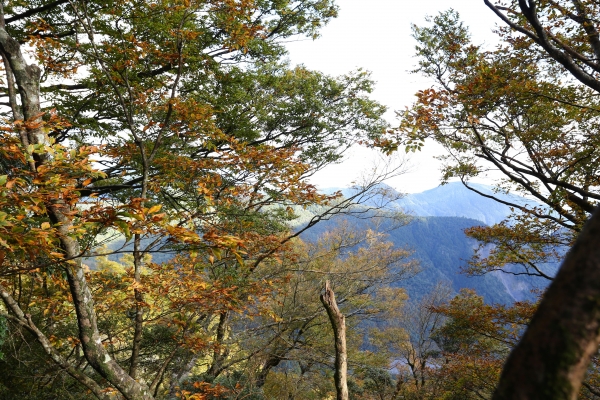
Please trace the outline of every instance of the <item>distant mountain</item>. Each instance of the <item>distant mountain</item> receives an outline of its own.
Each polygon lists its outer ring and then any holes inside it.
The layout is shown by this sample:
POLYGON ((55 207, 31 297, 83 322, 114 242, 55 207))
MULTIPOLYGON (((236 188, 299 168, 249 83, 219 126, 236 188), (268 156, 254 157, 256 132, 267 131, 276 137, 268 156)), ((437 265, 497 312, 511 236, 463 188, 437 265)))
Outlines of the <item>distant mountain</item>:
MULTIPOLYGON (((411 297, 420 297, 433 288, 438 281, 450 282, 453 289, 457 292, 463 288, 473 288, 490 303, 507 303, 534 298, 531 290, 542 289, 548 282, 537 277, 518 276, 497 272, 471 277, 461 273, 461 269, 471 257, 478 243, 464 234, 466 228, 479 225, 492 225, 505 219, 511 212, 510 207, 480 195, 468 189, 461 182, 447 184, 421 193, 407 195, 388 204, 389 207, 401 210, 413 216, 414 220, 409 225, 390 232, 390 239, 397 247, 407 247, 414 250, 414 257, 420 261, 423 271, 409 282, 406 287, 411 297)), ((471 184, 476 190, 519 205, 540 206, 536 202, 515 195, 494 193, 491 186, 471 184)), ((382 194, 370 197, 365 205, 374 206, 385 203, 384 196, 400 197, 398 192, 386 185, 380 185, 379 190, 382 194)), ((335 217, 332 222, 320 223, 304 236, 308 239, 316 239, 319 233, 332 228, 336 221, 335 217)), ((330 188, 325 191, 329 193, 339 190, 347 197, 354 194, 353 189, 330 188)), ((558 265, 545 265, 546 271, 551 274, 557 269, 558 265)), ((361 222, 356 221, 357 229, 361 229, 361 222)))
MULTIPOLYGON (((395 204, 415 215, 424 216, 452 216, 469 218, 484 222, 487 226, 498 223, 507 217, 511 212, 510 207, 494 200, 483 196, 467 188, 461 182, 453 182, 416 194, 409 194, 395 204)), ((534 201, 515 195, 499 193, 494 193, 492 187, 484 185, 471 183, 469 185, 478 191, 518 205, 540 205, 534 201)))
MULTIPOLYGON (((405 282, 401 282, 399 286, 404 287, 412 299, 418 299, 430 292, 438 282, 448 283, 456 293, 463 288, 470 288, 475 290, 489 303, 499 303, 508 304, 520 299, 514 298, 504 285, 502 280, 494 274, 487 274, 483 276, 469 277, 460 272, 461 268, 472 255, 477 242, 465 236, 464 229, 481 224, 480 222, 472 219, 456 217, 417 217, 407 225, 388 232, 389 239, 396 247, 414 250, 413 257, 420 262, 421 272, 414 277, 405 282)), ((311 241, 317 240, 320 235, 344 221, 353 225, 358 229, 366 229, 370 226, 367 220, 342 216, 318 224, 303 234, 303 239, 311 241)), ((381 228, 386 231, 385 223, 381 228)))
MULTIPOLYGON (((483 196, 467 188, 460 182, 453 182, 419 193, 406 195, 400 199, 390 204, 399 208, 412 215, 421 216, 448 216, 469 218, 480 221, 487 225, 492 225, 503 220, 511 213, 510 207, 494 200, 483 196)), ((485 185, 470 183, 471 187, 485 194, 492 195, 502 200, 524 206, 540 205, 538 203, 520 196, 493 192, 493 187, 485 185)), ((346 196, 352 195, 355 190, 348 188, 328 188, 323 192, 330 193, 340 190, 346 196)), ((389 195, 401 195, 398 191, 382 183, 379 189, 389 195)), ((382 196, 376 196, 368 201, 368 206, 383 201, 382 196)))
MULTIPOLYGON (((472 256, 478 243, 464 234, 465 229, 474 226, 498 222, 506 217, 510 211, 508 207, 480 196, 456 182, 420 193, 409 195, 390 204, 392 208, 401 209, 413 215, 413 221, 407 225, 390 231, 391 222, 382 224, 381 229, 388 232, 390 241, 397 247, 412 249, 414 258, 419 260, 422 272, 415 277, 398 285, 405 287, 412 299, 417 299, 430 292, 438 282, 447 282, 456 293, 463 288, 471 288, 484 297, 486 302, 507 304, 520 300, 532 298, 531 289, 538 288, 547 283, 541 279, 497 273, 471 277, 461 273, 461 269, 472 256)), ((339 222, 346 221, 354 225, 358 229, 367 229, 372 227, 369 219, 361 219, 341 215, 319 223, 301 235, 304 240, 315 241, 324 232, 333 229, 339 222)), ((323 211, 321 206, 313 206, 306 209, 298 207, 296 212, 299 216, 294 225, 296 229, 305 224, 315 215, 323 211)), ((367 200, 367 205, 377 205, 385 202, 381 195, 374 195, 367 200)), ((108 247, 113 250, 121 248, 124 241, 123 237, 119 237, 109 243, 108 247)), ((157 262, 165 261, 171 258, 170 254, 154 254, 153 259, 157 262)), ((379 189, 389 195, 399 194, 392 188, 383 184, 379 189)), ((352 189, 329 189, 328 193, 340 190, 347 196, 352 194, 352 189)), ((492 192, 488 186, 476 185, 478 190, 492 192)), ((526 204, 527 200, 515 196, 510 199, 526 204)), ((93 268, 95 264, 95 259, 90 259, 85 262, 93 268)), ((116 254, 108 258, 115 261, 120 257, 116 254)))

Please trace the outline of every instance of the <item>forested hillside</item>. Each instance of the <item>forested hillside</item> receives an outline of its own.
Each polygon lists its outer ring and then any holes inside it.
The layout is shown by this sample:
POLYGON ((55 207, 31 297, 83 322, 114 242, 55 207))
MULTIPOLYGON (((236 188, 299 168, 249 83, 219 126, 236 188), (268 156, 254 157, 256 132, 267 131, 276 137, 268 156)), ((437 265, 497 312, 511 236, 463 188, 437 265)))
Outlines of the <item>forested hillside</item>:
MULTIPOLYGON (((498 19, 496 47, 476 44, 455 10, 444 11, 413 27, 416 69, 427 83, 393 123, 385 119, 387 108, 373 98, 374 80, 361 68, 334 76, 289 62, 286 42, 315 39, 340 10, 335 0, 0 0, 0 399, 200 400, 335 399, 591 399, 600 397, 600 211, 595 211, 600 200, 600 4, 590 0, 482 0, 498 19), (440 180, 445 186, 404 198, 384 183, 406 169, 401 163, 385 162, 367 171, 351 191, 320 193, 312 179, 359 145, 380 153, 383 158, 422 150, 434 141, 444 152, 440 180), (492 178, 491 189, 471 182, 492 178)), ((386 38, 368 38, 387 54, 386 38)))
MULTIPOLYGON (((408 283, 407 289, 412 298, 420 298, 438 283, 445 282, 457 293, 460 289, 467 288, 473 289, 489 303, 499 303, 506 304, 516 301, 529 300, 533 302, 548 283, 547 279, 525 275, 504 274, 499 271, 489 274, 470 275, 468 262, 472 260, 480 243, 466 235, 465 229, 499 223, 507 219, 512 214, 511 207, 480 195, 467 188, 460 182, 454 182, 420 193, 403 195, 396 190, 384 184, 377 186, 382 194, 371 197, 364 204, 375 208, 383 202, 389 210, 404 213, 412 217, 409 224, 390 230, 393 220, 379 228, 387 231, 391 240, 397 247, 411 249, 414 258, 421 263, 423 273, 418 275, 408 283), (390 196, 394 201, 385 201, 384 196, 390 196)), ((538 206, 535 201, 514 195, 499 195, 504 199, 523 206, 538 206)), ((310 240, 317 240, 319 232, 329 229, 331 223, 324 223, 303 235, 310 240)), ((550 277, 555 273, 561 259, 540 266, 550 277)), ((358 229, 369 229, 369 222, 353 217, 352 222, 358 229)), ((350 188, 329 188, 324 191, 330 194, 338 190, 350 197, 355 191, 350 188)), ((494 194, 490 186, 471 184, 477 190, 487 194, 494 194)), ((488 245, 479 249, 482 256, 486 256, 494 246, 488 245)), ((508 271, 519 273, 520 267, 516 264, 506 266, 508 271)), ((560 252, 567 252, 564 247, 560 252)), ((335 217, 332 222, 336 224, 335 217)))
MULTIPOLYGON (((465 288, 471 288, 484 297, 486 302, 508 304, 515 300, 496 275, 486 275, 478 277, 469 277, 460 270, 473 255, 476 245, 475 241, 466 237, 464 229, 474 226, 478 226, 480 222, 472 219, 452 217, 416 217, 406 225, 387 231, 392 223, 384 223, 377 228, 386 232, 389 241, 398 248, 405 249, 411 252, 411 257, 419 263, 420 272, 414 277, 400 286, 405 288, 411 298, 419 299, 431 292, 438 283, 446 284, 456 293, 465 288)), ((310 241, 317 241, 320 235, 340 224, 348 224, 358 231, 372 228, 369 221, 353 218, 344 218, 340 217, 316 226, 305 234, 303 238, 310 241)))

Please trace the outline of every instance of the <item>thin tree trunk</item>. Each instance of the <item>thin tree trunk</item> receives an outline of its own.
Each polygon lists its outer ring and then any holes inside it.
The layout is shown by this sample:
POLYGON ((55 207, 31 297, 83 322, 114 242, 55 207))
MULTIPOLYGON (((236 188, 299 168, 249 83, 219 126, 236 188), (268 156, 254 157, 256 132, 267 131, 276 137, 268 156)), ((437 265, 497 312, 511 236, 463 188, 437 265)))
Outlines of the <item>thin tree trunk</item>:
MULTIPOLYGON (((173 372, 171 378, 168 399, 175 399, 180 386, 191 374, 194 367, 198 361, 201 353, 197 353, 192 356, 190 360, 183 366, 179 372, 173 372)), ((177 364, 181 365, 183 362, 183 360, 179 360, 177 364)))
POLYGON ((222 366, 224 362, 228 355, 228 351, 223 349, 223 342, 225 339, 228 326, 229 312, 225 311, 219 314, 219 321, 217 326, 215 342, 215 347, 213 351, 213 357, 212 362, 206 374, 208 376, 214 379, 222 372, 222 366))
MULTIPOLYGON (((135 307, 134 328, 134 334, 132 344, 132 350, 130 364, 129 374, 133 379, 137 379, 138 371, 139 359, 141 348, 141 344, 143 332, 143 303, 144 301, 143 294, 138 286, 134 290, 135 307)), ((143 253, 141 250, 141 234, 135 234, 134 243, 134 250, 133 254, 134 258, 134 281, 136 285, 141 285, 141 273, 143 253)), ((146 192, 143 189, 142 198, 145 198, 146 192)), ((147 181, 144 178, 144 189, 146 188, 147 181)), ((144 177, 146 178, 146 173, 144 177)))
POLYGON ((268 356, 266 360, 264 361, 258 374, 255 383, 256 387, 261 388, 265 385, 267 376, 273 368, 280 364, 282 358, 277 355, 278 354, 274 354, 268 356))
POLYGON ((498 400, 538 400, 576 399, 591 358, 596 353, 600 339, 600 209, 596 209, 566 257, 554 280, 546 292, 522 339, 512 352, 506 363, 493 399, 498 400))
POLYGON ((30 315, 24 313, 18 304, 4 287, 0 284, 0 296, 6 307, 12 313, 4 316, 8 319, 16 323, 21 327, 26 329, 33 334, 38 342, 56 365, 89 389, 99 400, 110 400, 117 397, 112 394, 107 392, 98 384, 92 379, 86 375, 78 368, 67 361, 53 346, 50 341, 37 327, 33 322, 30 315))
POLYGON ((335 371, 334 376, 337 395, 337 400, 348 400, 347 371, 347 360, 346 337, 345 317, 341 313, 337 305, 334 292, 330 287, 329 281, 326 281, 325 292, 321 294, 320 299, 327 312, 334 332, 335 346, 335 371))

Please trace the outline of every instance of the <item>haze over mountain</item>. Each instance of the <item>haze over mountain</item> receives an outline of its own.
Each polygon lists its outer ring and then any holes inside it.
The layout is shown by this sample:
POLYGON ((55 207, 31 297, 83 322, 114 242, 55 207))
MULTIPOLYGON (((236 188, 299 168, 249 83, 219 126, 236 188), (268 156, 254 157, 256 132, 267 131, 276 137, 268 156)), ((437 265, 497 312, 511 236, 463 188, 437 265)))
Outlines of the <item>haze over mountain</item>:
MULTIPOLYGON (((456 293, 464 288, 473 289, 489 303, 508 303, 533 298, 531 290, 545 286, 548 282, 538 278, 510 275, 498 272, 479 276, 471 277, 461 273, 461 269, 471 257, 478 243, 464 234, 465 229, 474 226, 499 222, 510 213, 509 207, 481 196, 467 189, 459 183, 452 183, 417 194, 412 194, 388 204, 388 208, 406 212, 413 217, 409 224, 396 229, 389 229, 393 222, 384 222, 380 228, 388 233, 390 241, 397 247, 410 249, 414 252, 412 257, 420 261, 421 272, 408 281, 399 283, 400 286, 405 287, 411 298, 418 299, 432 290, 440 282, 446 283, 456 293)), ((362 214, 360 219, 345 215, 334 217, 330 220, 321 222, 301 235, 304 240, 315 241, 326 231, 333 229, 336 224, 343 222, 350 223, 359 230, 372 228, 372 223, 362 214)), ((315 215, 323 211, 319 207, 304 209, 299 207, 295 212, 300 215, 294 222, 295 227, 303 226, 315 215)), ((107 245, 112 251, 124 246, 124 238, 119 236, 107 245)), ((366 205, 377 205, 386 201, 380 196, 374 196, 367 201, 366 205)), ((153 260, 159 262, 169 260, 172 254, 153 254, 153 260)), ((400 194, 389 186, 382 185, 378 189, 392 196, 400 194)), ((525 199, 504 195, 519 204, 534 203, 525 199)), ((347 196, 352 195, 352 189, 338 189, 330 188, 327 192, 341 191, 347 196)), ((477 189, 491 194, 491 189, 483 185, 476 185, 477 189)), ((96 259, 85 260, 89 266, 94 268, 96 259)), ((116 254, 108 257, 112 261, 117 261, 121 255, 116 254)), ((556 266, 549 266, 550 271, 556 266)))
MULTIPOLYGON (((453 182, 420 193, 409 194, 394 203, 414 215, 425 216, 450 216, 470 218, 483 222, 487 225, 492 225, 500 222, 511 213, 510 207, 494 200, 483 196, 467 188, 460 182, 453 182)), ((497 198, 520 205, 537 205, 538 203, 519 196, 493 192, 492 187, 480 184, 470 183, 471 188, 488 195, 493 195, 497 198)))
MULTIPOLYGON (((461 273, 461 269, 471 257, 478 243, 464 234, 466 228, 479 225, 492 225, 505 219, 511 212, 510 207, 480 195, 468 189, 460 181, 415 194, 410 194, 387 204, 388 208, 400 210, 414 217, 410 224, 389 232, 389 240, 399 247, 407 247, 413 249, 415 258, 421 262, 422 272, 404 285, 411 296, 418 298, 434 288, 439 281, 447 282, 456 293, 463 288, 475 289, 489 303, 509 303, 534 298, 531 290, 543 288, 548 282, 540 278, 510 275, 498 272, 472 277, 461 273)), ((492 194, 501 199, 520 205, 539 205, 535 202, 515 195, 505 194, 495 194, 489 186, 478 184, 471 184, 475 189, 486 194, 492 194)), ((397 190, 381 184, 378 188, 383 194, 369 199, 365 204, 373 206, 385 203, 384 197, 401 197, 397 190)), ((319 224, 306 234, 305 238, 315 240, 319 234, 331 228, 336 222, 349 217, 339 217, 327 222, 319 224)), ((353 189, 342 189, 330 188, 325 191, 329 193, 339 190, 346 196, 350 196, 354 193, 353 189)), ((358 229, 366 228, 366 222, 351 219, 358 229)), ((548 266, 549 271, 557 266, 548 266)))
MULTIPOLYGON (((487 225, 492 225, 498 223, 507 217, 511 211, 509 206, 483 196, 467 188, 460 182, 452 182, 420 193, 402 195, 396 189, 384 184, 379 185, 380 190, 391 196, 402 197, 398 200, 394 201, 388 205, 402 210, 411 215, 423 216, 463 217, 480 221, 487 225)), ((491 186, 473 183, 469 183, 472 188, 487 195, 493 195, 499 199, 520 205, 539 206, 537 202, 515 195, 500 193, 494 193, 491 186)), ((327 188, 323 191, 329 194, 339 190, 346 196, 351 196, 355 190, 351 188, 327 188)), ((373 205, 378 202, 382 203, 381 197, 376 197, 366 205, 373 205)))

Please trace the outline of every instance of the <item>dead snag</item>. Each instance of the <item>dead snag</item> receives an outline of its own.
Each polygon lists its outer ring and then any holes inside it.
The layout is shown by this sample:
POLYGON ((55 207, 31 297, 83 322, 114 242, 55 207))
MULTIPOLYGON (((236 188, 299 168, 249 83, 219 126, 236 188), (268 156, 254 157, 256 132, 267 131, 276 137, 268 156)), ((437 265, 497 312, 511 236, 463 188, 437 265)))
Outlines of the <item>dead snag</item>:
POLYGON ((334 376, 337 395, 337 400, 348 400, 347 371, 346 329, 345 324, 345 318, 341 313, 336 302, 334 293, 330 286, 330 282, 326 280, 325 292, 319 297, 327 312, 334 332, 335 346, 335 372, 334 376))

